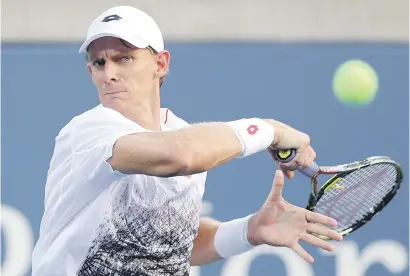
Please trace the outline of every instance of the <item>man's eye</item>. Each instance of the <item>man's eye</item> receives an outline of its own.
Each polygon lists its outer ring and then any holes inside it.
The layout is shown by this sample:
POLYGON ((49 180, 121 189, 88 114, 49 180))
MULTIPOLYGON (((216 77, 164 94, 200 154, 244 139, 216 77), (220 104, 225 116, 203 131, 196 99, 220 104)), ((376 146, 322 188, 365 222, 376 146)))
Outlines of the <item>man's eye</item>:
POLYGON ((101 59, 98 59, 94 61, 93 64, 94 65, 100 66, 104 66, 105 64, 105 60, 101 59))
POLYGON ((127 61, 131 60, 131 56, 124 56, 120 59, 123 61, 127 61))

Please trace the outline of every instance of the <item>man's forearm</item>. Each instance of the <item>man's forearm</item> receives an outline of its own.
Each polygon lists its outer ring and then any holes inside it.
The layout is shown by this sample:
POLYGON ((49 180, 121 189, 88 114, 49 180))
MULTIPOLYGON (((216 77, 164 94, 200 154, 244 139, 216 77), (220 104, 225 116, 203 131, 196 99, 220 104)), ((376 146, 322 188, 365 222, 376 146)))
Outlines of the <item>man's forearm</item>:
POLYGON ((221 223, 210 218, 201 218, 200 222, 198 235, 194 241, 194 246, 192 251, 191 258, 190 262, 191 266, 198 266, 205 265, 212 262, 222 259, 222 258, 216 251, 214 244, 214 240, 216 232, 220 224, 221 223))
POLYGON ((234 131, 227 124, 221 123, 206 123, 194 125, 191 127, 175 131, 148 133, 140 133, 124 136, 118 139, 114 146, 113 155, 109 162, 114 169, 124 173, 133 174, 139 173, 164 177, 179 175, 187 175, 206 171, 239 155, 241 151, 241 145, 235 135, 234 131))
MULTIPOLYGON (((205 123, 174 131, 147 133, 141 133, 125 136, 118 139, 114 146, 112 158, 109 161, 113 169, 121 172, 134 174, 139 173, 164 177, 179 175, 188 175, 207 171, 236 157, 243 152, 243 144, 238 138, 234 128, 226 123, 205 123)), ((255 130, 255 135, 251 136, 263 147, 267 148, 274 137, 274 128, 267 123, 258 121, 261 125, 257 128, 248 130, 251 132, 255 130), (263 135, 263 133, 269 137, 262 139, 257 135, 263 135)), ((260 145, 256 145, 250 150, 254 150, 260 145)), ((247 131, 245 127, 243 131, 247 131)))
POLYGON ((198 235, 194 241, 194 246, 192 251, 190 264, 193 266, 198 266, 203 265, 225 258, 244 253, 252 249, 255 245, 250 244, 248 237, 248 221, 254 215, 249 215, 249 216, 232 220, 227 222, 222 223, 210 218, 201 218, 198 235))

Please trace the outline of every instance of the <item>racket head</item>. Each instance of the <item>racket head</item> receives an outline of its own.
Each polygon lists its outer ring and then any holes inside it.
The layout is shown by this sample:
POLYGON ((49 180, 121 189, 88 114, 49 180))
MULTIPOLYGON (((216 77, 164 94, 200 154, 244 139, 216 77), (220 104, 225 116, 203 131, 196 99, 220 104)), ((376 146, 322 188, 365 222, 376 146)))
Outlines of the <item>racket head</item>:
MULTIPOLYGON (((309 198, 307 209, 333 218, 338 221, 338 226, 333 229, 345 236, 353 232, 367 223, 389 203, 394 197, 399 189, 403 179, 403 173, 399 164, 390 158, 385 156, 375 156, 357 162, 331 167, 321 167, 318 174, 335 174, 322 185, 320 189, 317 189, 317 181, 316 177, 312 178, 312 191, 309 198)), ((326 237, 319 237, 323 239, 329 239, 326 237)))

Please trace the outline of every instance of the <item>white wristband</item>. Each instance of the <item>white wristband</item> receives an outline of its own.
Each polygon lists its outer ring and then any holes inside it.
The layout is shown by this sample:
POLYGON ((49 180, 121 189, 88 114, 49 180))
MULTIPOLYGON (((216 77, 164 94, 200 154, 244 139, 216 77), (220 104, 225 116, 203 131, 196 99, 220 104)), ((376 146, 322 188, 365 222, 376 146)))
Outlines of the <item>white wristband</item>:
POLYGON ((250 244, 247 236, 248 234, 248 221, 251 215, 247 216, 248 217, 233 220, 231 221, 222 223, 218 228, 214 240, 214 245, 217 252, 221 257, 226 258, 246 252, 255 247, 251 244, 250 244))
POLYGON ((233 128, 238 139, 242 145, 242 151, 238 158, 242 158, 253 154, 266 149, 271 145, 274 139, 274 127, 270 124, 262 119, 256 118, 249 119, 243 119, 235 121, 227 122, 233 128))

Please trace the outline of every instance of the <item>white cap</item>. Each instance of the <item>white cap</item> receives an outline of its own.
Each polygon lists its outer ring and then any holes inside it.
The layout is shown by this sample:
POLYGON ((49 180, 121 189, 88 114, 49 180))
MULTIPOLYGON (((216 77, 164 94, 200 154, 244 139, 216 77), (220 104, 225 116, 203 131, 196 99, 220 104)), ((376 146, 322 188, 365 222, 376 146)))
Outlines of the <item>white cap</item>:
POLYGON ((149 46, 158 52, 165 50, 162 33, 159 27, 151 16, 136 8, 128 6, 117 6, 107 10, 100 15, 93 21, 88 30, 86 40, 79 49, 79 53, 83 53, 87 51, 88 46, 95 40, 102 37, 109 36, 116 37, 124 40, 138 48, 145 48, 149 46))

